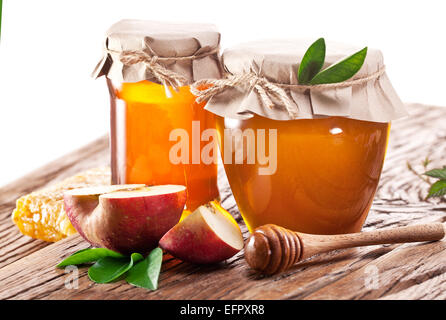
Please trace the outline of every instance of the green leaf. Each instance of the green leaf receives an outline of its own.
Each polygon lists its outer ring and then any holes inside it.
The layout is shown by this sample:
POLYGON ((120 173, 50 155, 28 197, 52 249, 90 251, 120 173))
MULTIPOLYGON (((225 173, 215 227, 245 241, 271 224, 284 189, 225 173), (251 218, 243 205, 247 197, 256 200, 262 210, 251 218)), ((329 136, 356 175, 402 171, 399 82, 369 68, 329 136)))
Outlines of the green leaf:
POLYGON ((104 257, 97 261, 94 265, 89 268, 88 273, 89 278, 93 281, 97 283, 108 283, 112 281, 117 279, 125 273, 137 262, 144 259, 142 255, 138 253, 133 253, 130 257, 130 259, 126 257, 124 258, 104 257))
POLYGON ((322 69, 325 59, 326 47, 324 38, 320 38, 313 43, 307 50, 299 66, 298 74, 298 78, 299 84, 308 84, 318 72, 322 69))
POLYGON ((430 187, 430 189, 427 198, 436 197, 440 197, 445 195, 446 193, 446 180, 440 180, 436 182, 430 187))
POLYGON ((4 1, 0 1, 0 39, 1 37, 1 30, 2 16, 2 2, 4 1))
POLYGON ((119 258, 123 258, 125 256, 121 254, 108 249, 102 248, 86 248, 88 249, 83 249, 76 252, 58 264, 56 267, 61 268, 70 265, 78 265, 96 261, 102 258, 109 257, 119 258))
POLYGON ((364 63, 367 52, 367 46, 365 48, 342 60, 332 65, 318 73, 310 82, 311 85, 320 84, 335 83, 342 82, 349 79, 355 75, 360 69, 364 63))
POLYGON ((436 178, 446 180, 446 168, 442 168, 444 169, 435 169, 425 172, 424 175, 425 175, 436 178))
POLYGON ((154 248, 145 260, 140 262, 129 270, 126 280, 129 283, 135 286, 152 290, 157 290, 158 280, 161 268, 163 253, 160 248, 154 248))

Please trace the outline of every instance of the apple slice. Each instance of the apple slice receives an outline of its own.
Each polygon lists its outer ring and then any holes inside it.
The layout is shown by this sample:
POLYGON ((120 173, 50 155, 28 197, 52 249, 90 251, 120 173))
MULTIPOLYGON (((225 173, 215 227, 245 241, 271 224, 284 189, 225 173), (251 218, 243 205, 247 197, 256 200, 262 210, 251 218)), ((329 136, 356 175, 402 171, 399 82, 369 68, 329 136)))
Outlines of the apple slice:
POLYGON ((129 254, 134 252, 145 253, 156 247, 160 238, 179 221, 186 201, 186 187, 178 185, 166 185, 147 187, 143 185, 118 185, 77 189, 68 191, 64 195, 65 209, 70 220, 80 235, 94 246, 103 247, 125 254, 129 254))
POLYGON ((124 185, 110 185, 89 187, 74 189, 64 192, 64 206, 68 217, 75 228, 85 239, 86 237, 80 225, 81 224, 78 220, 85 216, 90 215, 95 208, 99 205, 99 195, 122 190, 136 190, 145 188, 147 186, 143 184, 126 184, 124 185))
POLYGON ((121 185, 111 185, 99 186, 87 187, 75 189, 70 190, 65 192, 65 194, 79 196, 98 196, 102 194, 114 192, 119 191, 130 191, 144 188, 147 186, 144 184, 123 184, 121 185))
POLYGON ((244 245, 242 233, 237 223, 228 212, 218 205, 211 202, 209 204, 201 206, 165 234, 159 242, 159 246, 175 257, 188 262, 200 264, 205 264, 216 263, 227 259, 233 256, 241 250, 244 245))

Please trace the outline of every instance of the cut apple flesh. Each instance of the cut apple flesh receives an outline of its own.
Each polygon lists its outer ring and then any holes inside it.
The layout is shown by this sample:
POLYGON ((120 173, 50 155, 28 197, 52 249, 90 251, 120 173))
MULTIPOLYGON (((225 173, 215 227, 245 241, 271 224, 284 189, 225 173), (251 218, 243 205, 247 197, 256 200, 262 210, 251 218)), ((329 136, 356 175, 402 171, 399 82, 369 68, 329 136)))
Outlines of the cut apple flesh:
POLYGON ((168 252, 173 256, 188 262, 202 264, 218 263, 233 256, 243 248, 243 238, 239 226, 229 213, 221 207, 212 202, 208 204, 201 206, 166 233, 159 242, 159 246, 168 252))
POLYGON ((144 254, 156 247, 161 237, 179 221, 186 201, 186 187, 179 185, 165 185, 148 187, 138 184, 136 185, 116 185, 72 190, 64 194, 64 203, 66 213, 74 227, 82 237, 94 246, 103 247, 125 254, 136 252, 144 254))
POLYGON ((240 229, 236 223, 230 220, 227 216, 222 214, 210 205, 208 206, 202 206, 198 208, 205 221, 218 237, 229 245, 237 250, 241 250, 243 248, 244 244, 240 229))
POLYGON ((138 189, 134 190, 125 190, 121 189, 110 193, 101 194, 100 198, 116 199, 119 198, 136 198, 150 196, 163 195, 175 193, 185 191, 186 187, 179 185, 163 185, 150 187, 146 187, 142 184, 143 188, 138 189))
POLYGON ((78 196, 87 195, 89 196, 100 195, 108 193, 117 192, 115 191, 134 190, 140 189, 146 187, 146 185, 142 184, 126 184, 122 185, 114 185, 98 186, 73 189, 65 192, 66 195, 78 196))

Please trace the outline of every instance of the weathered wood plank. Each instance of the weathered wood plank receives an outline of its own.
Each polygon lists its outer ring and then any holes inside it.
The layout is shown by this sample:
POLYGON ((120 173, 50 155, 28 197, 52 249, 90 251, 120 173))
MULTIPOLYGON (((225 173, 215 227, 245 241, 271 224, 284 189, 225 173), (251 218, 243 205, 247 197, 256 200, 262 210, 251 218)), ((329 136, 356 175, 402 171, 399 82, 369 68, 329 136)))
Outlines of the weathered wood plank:
MULTIPOLYGON (((3 240, 0 246, 0 299, 260 299, 412 299, 445 299, 446 285, 446 242, 369 247, 341 250, 312 258, 279 275, 268 277, 258 275, 249 269, 244 262, 242 253, 219 265, 202 267, 184 263, 165 254, 159 290, 152 292, 130 286, 122 282, 104 285, 97 285, 89 281, 85 268, 79 268, 78 289, 66 289, 65 283, 69 278, 65 271, 53 268, 64 257, 88 245, 77 235, 53 244, 49 244, 21 236, 11 222, 9 216, 14 206, 15 199, 23 194, 91 167, 105 165, 108 161, 108 144, 106 138, 101 138, 90 145, 50 164, 0 189, 0 236, 3 240), (371 270, 378 271, 379 285, 372 289, 367 287, 371 270)), ((446 108, 410 106, 412 117, 393 123, 388 153, 377 195, 364 229, 368 230, 426 222, 446 222, 446 202, 442 200, 423 201, 428 185, 407 169, 405 161, 410 161, 417 170, 422 170, 421 162, 427 154, 434 160, 433 166, 440 166, 446 152, 446 128, 443 124, 446 108)), ((247 233, 230 192, 224 171, 219 170, 219 181, 223 205, 241 222, 245 237, 247 233)))
POLYGON ((22 177, 15 181, 0 188, 0 202, 1 208, 0 217, 2 218, 6 213, 5 206, 14 204, 16 199, 22 195, 29 193, 45 186, 49 183, 55 182, 76 174, 86 169, 107 165, 109 162, 108 136, 104 136, 83 147, 52 162, 22 177))
MULTIPOLYGON (((429 262, 435 269, 432 274, 442 272, 446 265, 438 263, 436 255, 425 257, 426 247, 433 244, 402 246, 377 246, 336 251, 328 254, 324 254, 303 262, 292 269, 277 276, 267 277, 257 275, 246 266, 241 254, 218 266, 201 267, 183 263, 166 255, 160 282, 160 289, 154 293, 129 286, 122 282, 105 285, 95 285, 88 280, 85 267, 80 269, 79 289, 73 290, 66 289, 63 282, 67 279, 63 270, 58 270, 53 267, 67 255, 88 245, 78 236, 74 236, 51 245, 5 267, 0 270, 0 285, 7 289, 0 292, 0 299, 40 299, 81 298, 97 299, 123 297, 130 299, 276 299, 289 298, 293 299, 310 298, 356 298, 350 292, 364 292, 364 277, 368 266, 377 265, 380 271, 382 266, 388 266, 395 271, 391 276, 385 273, 385 284, 391 280, 396 283, 406 274, 396 267, 401 259, 399 255, 389 261, 387 257, 398 249, 404 257, 410 248, 420 246, 419 254, 425 263, 429 262), (352 287, 349 283, 354 283, 356 287, 352 287), (380 257, 385 261, 380 263, 380 257)), ((385 219, 389 214, 388 208, 372 212, 366 230, 383 226, 396 226, 419 222, 441 221, 445 218, 436 211, 426 215, 426 211, 416 207, 406 212, 395 212, 396 217, 389 222, 385 219)), ((415 256, 411 253, 404 262, 405 266, 415 256)), ((395 289, 389 293, 394 294, 396 289, 408 288, 404 286, 395 289)), ((375 298, 375 296, 364 296, 363 298, 375 298)), ((419 261, 415 260, 414 269, 419 261)), ((245 238, 248 233, 244 230, 245 238)), ((444 242, 438 242, 444 246, 444 242)))
MULTIPOLYGON (((401 291, 428 280, 441 276, 446 270, 446 245, 445 241, 432 242, 434 243, 403 245, 383 256, 372 261, 339 280, 305 297, 307 299, 335 299, 340 296, 344 299, 376 299, 391 294, 394 299, 401 298, 406 298, 401 291), (367 287, 367 283, 372 284, 367 287)), ((439 287, 446 291, 446 282, 438 282, 439 287)), ((417 300, 424 297, 418 296, 417 300)))
POLYGON ((11 214, 15 207, 15 203, 16 199, 23 195, 50 184, 76 174, 87 169, 107 165, 109 162, 108 136, 104 136, 83 147, 44 166, 5 186, 0 189, 0 238, 3 242, 0 246, 0 268, 17 260, 50 244, 44 241, 36 240, 22 235, 11 221, 11 214))
POLYGON ((414 284, 408 288, 400 291, 394 294, 387 295, 379 299, 386 300, 393 300, 400 299, 413 300, 417 299, 430 300, 436 299, 437 300, 446 300, 446 290, 444 289, 446 285, 446 273, 442 274, 434 277, 423 282, 414 284))

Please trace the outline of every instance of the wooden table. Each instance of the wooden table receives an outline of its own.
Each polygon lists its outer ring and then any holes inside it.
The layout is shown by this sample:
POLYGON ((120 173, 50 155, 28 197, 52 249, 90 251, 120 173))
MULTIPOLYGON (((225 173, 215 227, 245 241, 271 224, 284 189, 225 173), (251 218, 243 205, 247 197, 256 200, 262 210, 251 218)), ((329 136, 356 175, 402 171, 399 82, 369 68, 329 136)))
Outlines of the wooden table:
MULTIPOLYGON (((152 292, 131 286, 122 281, 112 284, 98 285, 89 281, 85 268, 79 269, 78 289, 67 289, 65 283, 69 275, 54 266, 66 256, 89 245, 79 236, 73 236, 56 243, 47 243, 21 235, 10 218, 17 197, 88 168, 108 164, 108 140, 104 137, 79 150, 61 158, 0 189, 0 299, 446 299, 446 240, 430 243, 376 246, 342 250, 317 256, 300 264, 288 271, 272 277, 259 276, 248 268, 241 253, 220 265, 201 267, 185 263, 165 254, 158 290, 152 292)), ((407 161, 411 163, 416 170, 423 171, 421 163, 428 155, 433 161, 430 167, 446 165, 446 108, 409 105, 411 117, 394 122, 391 133, 389 148, 378 192, 364 229, 368 230, 426 222, 446 221, 446 203, 445 199, 423 201, 429 185, 407 169, 407 161)), ((221 186, 223 205, 239 220, 246 239, 247 233, 228 187, 224 171, 220 171, 219 182, 221 186)))

